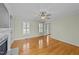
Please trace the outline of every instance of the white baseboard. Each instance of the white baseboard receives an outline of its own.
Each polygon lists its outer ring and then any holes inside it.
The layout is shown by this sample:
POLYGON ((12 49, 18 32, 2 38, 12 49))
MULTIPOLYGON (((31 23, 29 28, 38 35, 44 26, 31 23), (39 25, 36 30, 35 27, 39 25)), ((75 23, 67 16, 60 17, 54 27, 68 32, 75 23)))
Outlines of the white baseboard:
POLYGON ((77 46, 79 47, 79 44, 73 42, 65 41, 67 40, 62 40, 58 38, 52 37, 51 35, 51 38, 64 42, 65 42, 72 45, 77 46))
POLYGON ((41 36, 42 35, 34 35, 32 36, 26 36, 17 38, 13 39, 16 40, 27 39, 25 38, 29 39, 29 38, 41 36))

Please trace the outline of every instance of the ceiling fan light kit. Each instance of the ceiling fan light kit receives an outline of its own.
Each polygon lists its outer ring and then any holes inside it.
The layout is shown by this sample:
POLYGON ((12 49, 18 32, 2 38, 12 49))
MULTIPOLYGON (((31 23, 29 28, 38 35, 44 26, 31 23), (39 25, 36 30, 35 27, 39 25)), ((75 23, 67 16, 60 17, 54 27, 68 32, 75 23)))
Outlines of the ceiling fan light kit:
POLYGON ((48 12, 41 12, 40 18, 43 20, 45 20, 49 19, 49 17, 50 15, 46 13, 48 12))

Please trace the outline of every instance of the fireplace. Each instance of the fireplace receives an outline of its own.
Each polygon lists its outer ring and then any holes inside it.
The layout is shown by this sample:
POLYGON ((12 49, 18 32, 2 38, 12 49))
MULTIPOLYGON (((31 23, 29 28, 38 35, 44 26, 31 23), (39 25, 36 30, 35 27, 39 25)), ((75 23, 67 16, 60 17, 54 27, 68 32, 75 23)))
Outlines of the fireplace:
POLYGON ((6 55, 7 51, 8 46, 7 48, 8 42, 8 37, 4 38, 0 38, 3 39, 5 39, 1 41, 0 44, 0 55, 6 55))
POLYGON ((0 55, 5 55, 9 50, 10 52, 10 47, 12 42, 11 41, 11 29, 9 28, 0 28, 0 55))

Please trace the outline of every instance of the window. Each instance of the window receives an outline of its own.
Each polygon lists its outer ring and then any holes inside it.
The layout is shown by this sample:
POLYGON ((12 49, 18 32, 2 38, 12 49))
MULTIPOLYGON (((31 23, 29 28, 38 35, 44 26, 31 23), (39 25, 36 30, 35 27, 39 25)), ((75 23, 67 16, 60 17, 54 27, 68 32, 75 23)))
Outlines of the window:
POLYGON ((24 22, 23 22, 23 34, 26 34, 30 33, 30 23, 24 22))
POLYGON ((40 23, 39 26, 39 32, 43 32, 43 23, 40 23))
POLYGON ((46 33, 49 34, 50 34, 50 23, 46 23, 46 33))

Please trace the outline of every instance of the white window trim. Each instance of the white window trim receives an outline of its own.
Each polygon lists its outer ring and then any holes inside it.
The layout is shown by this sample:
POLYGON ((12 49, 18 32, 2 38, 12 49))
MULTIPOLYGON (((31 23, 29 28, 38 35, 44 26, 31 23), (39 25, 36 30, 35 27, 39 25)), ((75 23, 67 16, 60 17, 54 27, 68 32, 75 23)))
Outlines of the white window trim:
POLYGON ((43 23, 39 23, 39 32, 42 33, 43 31, 43 26, 44 28, 43 23))
POLYGON ((30 32, 30 23, 28 22, 23 22, 23 34, 26 35, 24 34, 29 34, 30 32))

